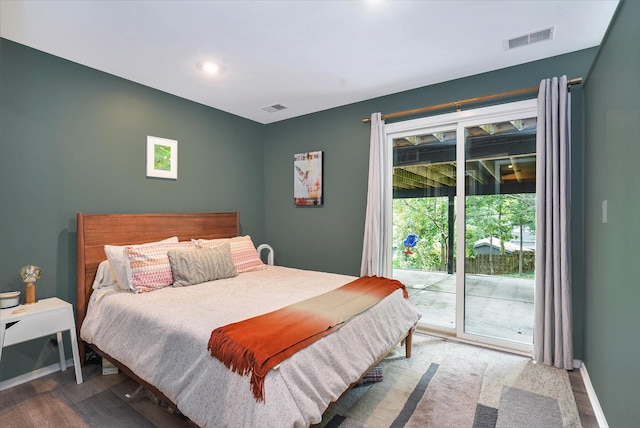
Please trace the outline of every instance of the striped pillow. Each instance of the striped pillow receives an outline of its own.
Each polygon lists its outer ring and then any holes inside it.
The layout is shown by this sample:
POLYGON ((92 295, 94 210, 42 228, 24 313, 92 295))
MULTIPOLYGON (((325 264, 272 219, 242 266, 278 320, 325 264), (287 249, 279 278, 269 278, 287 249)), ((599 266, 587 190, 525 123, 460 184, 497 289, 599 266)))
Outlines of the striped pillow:
POLYGON ((209 248, 221 245, 227 242, 230 244, 232 260, 238 273, 242 273, 266 268, 266 265, 262 261, 249 235, 231 238, 207 240, 200 239, 196 241, 200 248, 209 248))
POLYGON ((130 288, 136 293, 140 293, 152 291, 171 285, 174 281, 170 263, 167 252, 173 250, 187 249, 196 247, 192 242, 179 242, 177 243, 164 243, 136 248, 137 247, 126 247, 124 250, 126 261, 126 273, 130 288))

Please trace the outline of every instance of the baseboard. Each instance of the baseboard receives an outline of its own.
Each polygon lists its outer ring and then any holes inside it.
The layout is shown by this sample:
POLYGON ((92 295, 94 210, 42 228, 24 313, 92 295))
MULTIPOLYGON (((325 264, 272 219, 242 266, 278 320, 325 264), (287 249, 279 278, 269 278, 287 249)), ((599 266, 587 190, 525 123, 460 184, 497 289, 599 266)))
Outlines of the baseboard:
MULTIPOLYGON (((41 368, 7 380, 0 382, 0 391, 2 391, 36 379, 50 374, 55 372, 60 371, 60 362, 47 366, 41 368)), ((67 359, 66 362, 67 369, 73 366, 73 359, 67 359)))
POLYGON ((584 362, 580 366, 580 373, 582 377, 584 385, 596 418, 600 428, 610 428, 606 420, 605 416, 601 407, 594 388, 591 382, 584 362))

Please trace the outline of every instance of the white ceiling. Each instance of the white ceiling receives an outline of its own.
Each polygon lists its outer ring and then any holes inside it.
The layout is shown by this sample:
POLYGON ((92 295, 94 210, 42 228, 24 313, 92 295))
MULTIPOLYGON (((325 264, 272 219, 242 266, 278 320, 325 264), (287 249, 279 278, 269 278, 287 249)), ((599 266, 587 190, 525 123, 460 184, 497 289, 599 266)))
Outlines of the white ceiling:
POLYGON ((385 95, 532 61, 599 45, 618 4, 618 0, 510 1, 475 0, 423 1, 326 1, 201 1, 67 1, 1 0, 0 5, 0 33, 2 37, 117 76, 265 124, 385 95), (554 39, 510 50, 505 50, 505 40, 543 29, 555 26, 554 39), (204 61, 214 61, 223 68, 217 76, 208 75, 199 68, 204 61), (289 108, 273 113, 265 112, 262 107, 280 103, 289 108))

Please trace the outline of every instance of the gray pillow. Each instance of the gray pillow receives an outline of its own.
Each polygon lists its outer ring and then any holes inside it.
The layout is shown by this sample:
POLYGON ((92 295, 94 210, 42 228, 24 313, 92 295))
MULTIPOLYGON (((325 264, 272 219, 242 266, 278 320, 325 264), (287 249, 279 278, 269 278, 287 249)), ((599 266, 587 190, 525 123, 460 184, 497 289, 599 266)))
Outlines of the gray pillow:
POLYGON ((167 253, 170 263, 174 279, 173 287, 177 287, 192 285, 214 280, 235 277, 238 273, 233 262, 229 242, 218 246, 210 248, 191 250, 171 250, 167 253))

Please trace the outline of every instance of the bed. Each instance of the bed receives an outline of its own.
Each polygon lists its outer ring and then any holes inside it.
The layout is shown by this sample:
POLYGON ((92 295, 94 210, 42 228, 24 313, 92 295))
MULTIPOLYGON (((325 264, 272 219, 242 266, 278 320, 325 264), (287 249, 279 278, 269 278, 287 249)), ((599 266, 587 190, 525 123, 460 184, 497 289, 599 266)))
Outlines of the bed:
POLYGON ((307 426, 320 422, 324 411, 395 347, 404 342, 408 358, 411 352, 411 336, 420 315, 400 289, 395 291, 333 332, 307 346, 269 370, 264 379, 264 399, 257 400, 249 384, 249 378, 233 372, 206 350, 211 330, 304 301, 353 281, 356 277, 267 265, 231 277, 184 287, 168 287, 141 294, 119 291, 115 287, 93 288, 99 266, 106 258, 104 245, 130 245, 159 241, 173 235, 181 242, 239 237, 240 233, 238 212, 224 213, 133 214, 77 215, 77 320, 81 357, 87 346, 119 367, 122 371, 165 401, 176 407, 199 426, 307 426))

